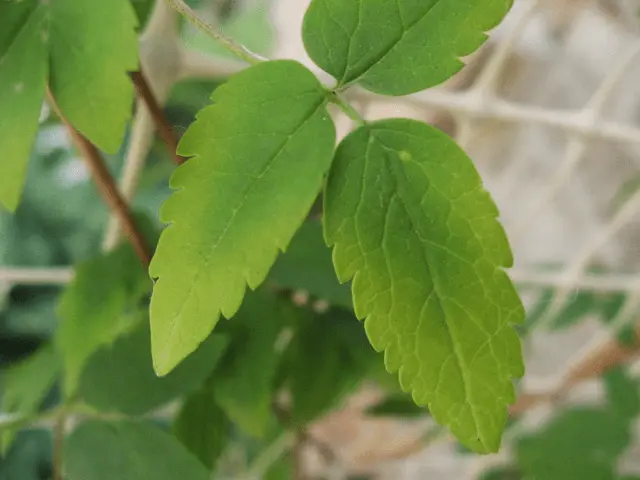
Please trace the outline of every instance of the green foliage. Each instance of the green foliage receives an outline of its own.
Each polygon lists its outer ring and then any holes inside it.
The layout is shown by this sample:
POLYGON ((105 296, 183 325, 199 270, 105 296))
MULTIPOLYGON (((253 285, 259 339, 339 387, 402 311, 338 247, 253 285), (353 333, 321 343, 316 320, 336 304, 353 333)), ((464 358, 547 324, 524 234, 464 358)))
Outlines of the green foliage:
POLYGON ((150 339, 149 328, 146 312, 132 330, 121 336, 110 345, 106 345, 94 354, 87 364, 80 380, 79 395, 89 404, 103 411, 115 411, 131 415, 140 415, 162 406, 175 398, 197 390, 211 373, 222 356, 228 344, 228 340, 225 336, 217 334, 211 336, 177 368, 165 377, 159 378, 154 373, 150 356, 150 339))
POLYGON ((335 246, 334 262, 341 281, 354 279, 352 287, 355 310, 359 318, 365 318, 365 329, 374 348, 385 351, 385 364, 390 371, 400 371, 400 382, 405 390, 411 390, 417 404, 428 405, 435 419, 447 425, 466 446, 477 452, 497 451, 506 418, 506 407, 515 397, 511 378, 521 376, 523 372, 519 340, 511 325, 523 321, 524 310, 510 280, 501 268, 512 266, 511 252, 502 227, 496 220, 497 211, 469 158, 444 134, 420 122, 408 120, 387 120, 363 126, 347 137, 338 148, 325 195, 325 232, 328 242, 335 246))
MULTIPOLYGON (((2 396, 2 411, 24 415, 29 415, 37 412, 45 397, 53 386, 60 373, 60 360, 58 354, 50 344, 40 348, 27 358, 14 365, 4 373, 2 380, 3 389, 2 396)), ((9 430, 0 434, 0 454, 6 452, 13 440, 15 432, 9 430)))
POLYGON ((0 480, 41 480, 51 478, 51 460, 52 449, 51 432, 44 430, 33 430, 31 431, 23 431, 18 434, 15 441, 5 457, 0 460, 0 480))
POLYGON ((413 400, 409 395, 401 395, 397 395, 389 396, 366 410, 369 415, 381 417, 400 417, 407 418, 420 417, 425 415, 429 412, 423 407, 417 406, 413 400))
POLYGON ((276 374, 280 356, 277 346, 277 341, 284 323, 291 321, 286 318, 294 314, 291 306, 263 292, 256 292, 246 296, 244 303, 229 328, 232 333, 232 340, 229 350, 214 377, 215 388, 214 393, 217 402, 230 418, 249 434, 261 437, 266 433, 270 418, 274 378, 276 374))
POLYGON ((206 468, 210 470, 214 468, 215 464, 228 442, 232 424, 224 412, 216 403, 213 382, 211 384, 192 394, 185 401, 177 416, 173 425, 174 434, 187 449, 197 456, 206 468))
POLYGON ((608 402, 607 408, 578 408, 563 412, 540 432, 522 439, 517 446, 518 465, 524 474, 536 478, 543 478, 549 480, 576 478, 583 480, 605 480, 618 478, 616 470, 617 459, 627 448, 631 440, 631 429, 633 420, 640 410, 640 398, 637 382, 628 377, 624 370, 617 368, 605 375, 605 380, 608 402))
POLYGON ((65 381, 64 386, 67 396, 74 395, 78 380, 86 361, 101 346, 112 341, 125 329, 130 325, 130 317, 125 314, 136 309, 143 297, 149 292, 151 285, 145 271, 130 245, 124 244, 114 251, 91 259, 80 265, 77 269, 75 278, 62 295, 58 310, 61 320, 56 336, 56 342, 62 355, 65 369, 65 381))
POLYGON ((306 49, 313 61, 338 80, 338 88, 343 88, 355 82, 374 92, 391 95, 405 95, 437 85, 454 75, 463 65, 459 58, 475 51, 486 39, 485 32, 498 24, 511 7, 511 0, 373 0, 313 0, 304 20, 303 37, 306 49))
POLYGON ((280 256, 270 272, 270 277, 278 286, 295 290, 304 290, 316 298, 328 301, 331 305, 340 306, 351 309, 352 307, 351 293, 348 285, 340 284, 336 278, 331 258, 331 252, 324 242, 321 222, 313 220, 307 220, 297 232, 285 254, 280 256))
POLYGON ((0 2, 0 13, 3 31, 0 40, 0 143, 7 146, 12 162, 0 162, 0 201, 10 210, 15 210, 19 201, 24 180, 29 153, 38 125, 38 118, 47 82, 62 113, 76 128, 104 150, 113 153, 119 149, 130 113, 133 89, 126 73, 137 68, 136 16, 128 0, 114 0, 107 3, 99 2, 89 8, 84 0, 57 0, 53 2, 41 2, 37 0, 25 0, 21 2, 0 2))
POLYGON ((301 426, 309 423, 339 404, 346 394, 352 392, 368 372, 372 363, 371 356, 366 354, 372 352, 364 335, 352 315, 338 310, 333 310, 321 315, 315 315, 310 312, 298 318, 298 324, 288 354, 288 371, 292 405, 291 410, 291 420, 294 425, 301 426))
POLYGON ((624 418, 631 419, 640 413, 640 395, 638 382, 630 377, 623 368, 618 367, 604 374, 604 380, 611 409, 615 413, 624 418))
POLYGON ((99 421, 88 421, 77 428, 65 443, 64 456, 68 480, 138 480, 142 479, 171 480, 182 478, 193 480, 209 480, 209 474, 193 455, 188 452, 174 437, 146 423, 130 421, 113 422, 99 421))
POLYGON ((595 480, 616 479, 615 466, 618 456, 624 452, 630 442, 629 426, 627 421, 604 410, 581 408, 565 412, 557 418, 538 435, 522 439, 518 444, 517 451, 518 464, 523 472, 533 478, 542 478, 546 480, 564 480, 568 479, 595 480))
MULTIPOLYGON (((174 152, 151 152, 134 205, 154 212, 166 197, 160 216, 166 226, 147 273, 128 244, 99 254, 106 213, 67 147, 54 146, 44 155, 37 129, 45 89, 50 89, 64 116, 95 145, 111 153, 118 151, 131 110, 132 85, 126 74, 137 67, 137 37, 155 4, 153 0, 114 0, 90 6, 83 0, 0 2, 0 140, 10 161, 0 160, 0 203, 14 211, 22 194, 25 199, 12 219, 0 216, 0 264, 64 266, 84 258, 68 288, 0 287, 0 342, 5 331, 28 341, 0 357, 10 361, 36 350, 4 375, 3 412, 25 415, 0 426, 5 447, 17 427, 70 415, 72 432, 65 438, 62 471, 66 480, 209 478, 223 475, 239 445, 266 479, 294 477, 292 456, 279 449, 291 438, 286 429, 303 432, 367 380, 375 380, 388 396, 369 410, 371 415, 411 417, 431 413, 475 452, 497 451, 506 419, 506 406, 514 400, 513 379, 523 374, 520 345, 513 326, 523 321, 523 307, 503 268, 512 266, 511 252, 496 209, 469 158, 447 136, 420 122, 403 119, 363 123, 335 149, 336 129, 328 111, 329 102, 359 118, 340 93, 356 82, 375 92, 400 96, 443 82, 463 66, 459 58, 477 49, 511 6, 511 0, 343 0, 312 0, 302 32, 309 55, 339 82, 335 89, 324 86, 305 66, 291 60, 260 61, 225 82, 189 82, 175 88, 167 105, 169 124, 186 129, 177 152, 189 159, 166 180, 172 167, 161 163, 174 152), (290 292, 303 290, 329 308, 292 306, 290 292), (172 425, 173 436, 151 425, 151 414, 172 425), (64 395, 44 398, 60 376, 64 395), (160 409, 174 400, 178 409, 176 416, 160 409), (213 88, 212 103, 194 115, 213 88), (59 296, 57 327, 52 307, 59 296), (35 138, 34 160, 26 165, 35 138)), ((267 52, 272 40, 267 18, 271 0, 249 0, 231 5, 196 3, 198 12, 219 10, 221 30, 255 50, 267 52)), ((629 421, 640 409, 635 383, 619 371, 606 378, 612 407, 605 421, 627 435, 629 421)), ((216 52, 210 42, 186 29, 187 46, 216 52)), ((23 446, 22 435, 9 451, 8 463, 23 446)), ((108 169, 119 169, 120 155, 108 158, 108 169)), ((48 119, 41 133, 61 126, 48 119)), ((568 323, 582 314, 580 309, 564 316, 568 323)), ((614 312, 620 305, 610 301, 601 309, 614 312)), ((25 470, 21 479, 40 474, 25 470)))
POLYGON ((214 104, 203 110, 182 139, 179 150, 182 155, 195 156, 175 171, 170 186, 178 190, 164 205, 161 212, 162 220, 172 223, 162 234, 150 271, 156 282, 151 305, 152 347, 156 372, 161 375, 168 373, 209 335, 221 314, 228 318, 238 311, 247 285, 254 290, 263 282, 279 251, 285 249, 316 198, 330 164, 335 140, 335 130, 326 110, 325 92, 316 78, 304 66, 292 61, 275 61, 260 64, 243 71, 213 93, 214 104))

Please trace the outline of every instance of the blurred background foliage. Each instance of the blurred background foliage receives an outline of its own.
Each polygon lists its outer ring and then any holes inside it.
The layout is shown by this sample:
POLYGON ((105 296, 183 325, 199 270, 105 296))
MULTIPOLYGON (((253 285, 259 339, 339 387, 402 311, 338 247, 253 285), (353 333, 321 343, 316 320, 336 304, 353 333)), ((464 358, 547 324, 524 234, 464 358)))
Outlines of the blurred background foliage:
MULTIPOLYGON (((281 440, 284 430, 308 425, 339 406, 366 381, 384 393, 380 401, 366 408, 368 416, 416 421, 427 418, 427 408, 416 406, 384 368, 381 357, 373 352, 353 314, 349 288, 337 282, 318 219, 310 218, 298 233, 287 253, 279 258, 264 289, 250 295, 234 322, 220 322, 210 346, 190 358, 190 372, 178 371, 173 381, 159 382, 153 374, 148 353, 148 330, 145 313, 139 310, 116 342, 98 351, 90 360, 78 387, 84 400, 96 408, 138 416, 179 397, 186 399, 156 423, 178 439, 221 478, 236 478, 261 459, 266 449, 281 440), (289 411, 273 414, 275 392, 287 386, 289 411), (276 358, 265 350, 267 340, 285 345, 276 358), (197 439, 191 433, 214 426, 197 439), (256 358, 248 362, 244 353, 250 351, 256 358), (122 376, 132 363, 140 366, 122 376), (134 384, 139 388, 123 395, 134 384)), ((0 213, 0 266, 61 267, 76 265, 100 254, 108 214, 83 165, 69 145, 62 127, 45 113, 30 164, 23 200, 15 215, 0 213)), ((541 428, 515 437, 512 463, 481 473, 484 480, 596 480, 640 478, 619 474, 616 463, 632 442, 631 427, 640 410, 637 381, 620 368, 605 376, 606 402, 561 410, 541 428)), ((4 412, 30 413, 57 405, 62 397, 56 363, 45 354, 58 324, 58 305, 64 286, 0 285, 0 392, 4 412), (21 363, 35 352, 42 356, 33 375, 26 373, 34 365, 21 363), (14 380, 22 373, 24 382, 14 380)), ((609 324, 614 321, 622 343, 629 344, 634 340, 630 311, 623 316, 626 294, 576 291, 557 314, 547 316, 555 290, 524 285, 521 292, 530 299, 527 320, 520 330, 524 338, 543 324, 559 332, 589 318, 609 324)), ((271 0, 202 0, 189 2, 211 21, 218 22, 225 32, 258 53, 269 54, 275 35, 269 17, 271 0)), ((0 461, 0 480, 51 479, 52 437, 49 429, 36 426, 2 438, 3 455, 0 461)), ((160 230, 156 212, 169 194, 168 180, 174 168, 163 146, 157 139, 149 154, 134 206, 160 230)), ((178 132, 184 131, 218 85, 212 81, 189 80, 173 87, 164 110, 178 132)), ((228 54, 189 25, 183 25, 183 39, 189 46, 218 56, 228 54)), ((291 478, 290 457, 283 455, 262 472, 268 480, 291 478)), ((153 0, 131 0, 143 26, 154 4, 153 0)), ((106 158, 112 174, 118 176, 128 144, 126 140, 119 154, 106 158)), ((442 431, 432 426, 422 438, 423 447, 442 435, 442 431)), ((626 198, 637 189, 638 180, 631 180, 621 189, 620 196, 626 198)), ((508 431, 518 430, 517 421, 508 431)))

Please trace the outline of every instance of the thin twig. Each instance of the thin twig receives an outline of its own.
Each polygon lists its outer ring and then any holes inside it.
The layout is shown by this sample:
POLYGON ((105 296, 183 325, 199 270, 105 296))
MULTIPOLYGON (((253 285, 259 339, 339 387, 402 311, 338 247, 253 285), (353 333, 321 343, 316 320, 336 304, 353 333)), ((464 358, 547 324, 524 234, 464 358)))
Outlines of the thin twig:
POLYGON ((48 101, 59 118, 66 126, 75 145, 91 173, 95 183, 101 195, 110 208, 118 217, 127 237, 141 261, 146 265, 150 264, 152 254, 141 231, 137 227, 135 220, 127 204, 122 197, 113 178, 105 165, 97 148, 75 129, 62 114, 50 92, 47 93, 48 101))
POLYGON ((155 96, 145 75, 142 68, 137 72, 131 74, 132 80, 140 97, 149 111, 157 132, 167 148, 174 162, 178 165, 182 164, 185 160, 185 158, 177 154, 178 140, 172 127, 155 96))
POLYGON ((264 58, 250 51, 244 46, 237 43, 219 31, 209 23, 201 18, 197 13, 182 0, 167 0, 172 7, 182 15, 197 28, 212 38, 234 55, 252 65, 265 61, 264 58))
POLYGON ((64 438, 66 427, 66 416, 63 412, 58 418, 55 424, 53 434, 54 438, 53 449, 53 471, 52 480, 63 480, 63 450, 64 438))

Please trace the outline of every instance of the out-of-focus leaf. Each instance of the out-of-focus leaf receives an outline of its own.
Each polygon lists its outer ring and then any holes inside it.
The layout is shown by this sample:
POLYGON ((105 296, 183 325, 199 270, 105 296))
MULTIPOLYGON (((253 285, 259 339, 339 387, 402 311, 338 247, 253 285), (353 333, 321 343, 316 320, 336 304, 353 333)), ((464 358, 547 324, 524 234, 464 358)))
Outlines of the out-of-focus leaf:
POLYGON ((398 417, 411 418, 422 417, 428 414, 428 408, 417 406, 409 394, 386 397, 378 403, 367 409, 367 414, 374 416, 385 417, 398 417))
POLYGON ((592 480, 612 480, 616 478, 615 468, 617 459, 630 444, 629 421, 609 411, 585 408, 581 408, 563 412, 539 433, 526 437, 519 441, 516 448, 518 464, 525 477, 548 480, 565 480, 569 479, 592 480))
POLYGON ((523 477, 519 472, 516 467, 507 466, 505 467, 500 467, 484 472, 481 476, 479 480, 521 480, 523 477))
POLYGON ((296 290, 304 290, 314 297, 328 301, 332 305, 352 308, 351 291, 348 285, 339 283, 332 264, 331 251, 324 242, 321 222, 313 220, 307 220, 297 232, 285 254, 280 256, 270 271, 270 278, 277 284, 283 287, 296 290))
POLYGON ((292 464, 290 456, 287 455, 283 456, 270 467, 265 474, 264 480, 290 480, 292 477, 292 464))
POLYGON ((553 329, 560 329, 567 328, 575 324, 591 313, 597 313, 600 305, 597 293, 589 291, 579 291, 572 296, 561 311, 557 315, 552 325, 553 329))
MULTIPOLYGON (((29 357, 5 371, 2 377, 2 412, 7 413, 12 413, 24 415, 29 415, 37 412, 46 395, 50 391, 59 375, 61 368, 60 358, 52 345, 45 345, 29 357)), ((7 451, 14 437, 15 432, 5 431, 0 437, 0 454, 7 451)))
POLYGON ((174 433, 181 443, 199 459, 207 469, 213 470, 216 462, 226 446, 230 435, 231 423, 225 413, 216 403, 213 386, 209 385, 204 388, 190 395, 183 404, 173 424, 174 433))
POLYGON ((51 458, 52 454, 52 444, 50 431, 46 430, 33 430, 19 432, 15 441, 4 458, 0 458, 0 480, 42 480, 52 478, 51 458))
POLYGON ((151 282, 143 266, 129 244, 123 244, 115 250, 84 262, 77 268, 75 278, 62 295, 58 310, 61 320, 56 336, 57 345, 61 353, 65 369, 64 389, 67 397, 75 393, 78 381, 85 363, 99 347, 114 340, 129 325, 125 321, 127 311, 134 311, 140 301, 151 290, 151 282))
POLYGON ((262 290, 247 295, 239 312, 227 326, 232 338, 230 347, 213 379, 215 385, 214 394, 219 404, 229 417, 248 433, 260 437, 265 434, 271 415, 271 405, 273 390, 273 383, 279 363, 280 354, 277 350, 276 342, 281 331, 295 312, 295 308, 287 302, 282 301, 262 290))
POLYGON ((131 3, 136 13, 138 20, 138 28, 143 29, 154 7, 156 0, 130 0, 131 3))
POLYGON ((178 479, 193 480, 208 480, 210 475, 203 465, 172 436, 147 423, 128 421, 115 422, 97 421, 89 421, 80 425, 66 440, 64 446, 64 462, 67 480, 174 480, 178 479))
POLYGON ((363 358, 367 358, 366 352, 372 352, 367 340, 355 317, 351 314, 338 310, 331 310, 323 315, 316 315, 309 312, 305 315, 301 315, 287 357, 289 364, 289 383, 292 400, 291 419, 294 425, 302 426, 314 420, 339 403, 345 396, 357 387, 371 367, 370 363, 363 362, 363 358), (346 340, 348 330, 353 334, 352 338, 346 340), (361 332, 358 338, 356 331, 361 332))
POLYGON ((640 394, 637 380, 631 378, 623 367, 616 367, 606 373, 603 377, 611 410, 624 418, 632 419, 640 413, 640 394))
POLYGON ((115 340, 112 344, 104 346, 91 357, 80 379, 79 394, 89 404, 103 411, 116 411, 130 415, 140 415, 165 404, 176 397, 188 394, 199 388, 211 373, 222 356, 228 344, 228 339, 221 334, 212 335, 172 373, 160 379, 153 370, 150 349, 150 337, 147 312, 140 314, 139 319, 134 329, 115 340))

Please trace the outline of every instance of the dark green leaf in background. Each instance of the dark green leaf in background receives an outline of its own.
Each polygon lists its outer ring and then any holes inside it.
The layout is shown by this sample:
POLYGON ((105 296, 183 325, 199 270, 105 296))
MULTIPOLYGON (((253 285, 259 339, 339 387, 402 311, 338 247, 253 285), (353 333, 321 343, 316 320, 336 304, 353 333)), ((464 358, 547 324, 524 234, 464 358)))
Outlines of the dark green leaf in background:
POLYGON ((212 470, 227 444, 231 431, 231 423, 224 411, 216 404, 213 383, 190 395, 183 404, 174 422, 173 427, 174 434, 187 449, 197 456, 207 469, 212 470))
POLYGON ((308 220, 302 226, 293 239, 285 254, 280 256, 270 272, 270 278, 279 286, 295 290, 304 290, 317 299, 325 300, 332 305, 352 309, 351 291, 348 285, 340 284, 336 277, 331 258, 331 251, 324 242, 321 221, 308 220))
MULTIPOLYGON (((29 415, 37 412, 40 406, 61 372, 61 364, 59 356, 52 345, 46 345, 41 347, 29 357, 12 366, 2 374, 2 412, 24 415, 29 415)), ((3 431, 0 437, 0 455, 8 449, 16 432, 8 431, 3 431)))
POLYGON ((80 380, 79 393, 86 402, 99 409, 106 411, 116 411, 130 415, 140 415, 159 407, 178 397, 188 394, 198 389, 214 369, 228 345, 228 339, 222 335, 212 335, 170 375, 160 378, 153 371, 151 356, 148 318, 145 312, 138 321, 134 329, 115 340, 112 344, 103 346, 88 362, 80 380))
POLYGON ((128 421, 113 422, 89 421, 79 426, 67 439, 64 446, 64 463, 67 474, 65 480, 174 480, 178 479, 191 480, 209 480, 210 476, 205 467, 172 436, 147 423, 128 421))
POLYGON ((437 421, 450 427, 459 440, 472 450, 485 453, 497 451, 507 415, 507 405, 515 400, 513 378, 522 376, 524 369, 519 339, 513 327, 524 320, 524 309, 511 281, 502 268, 512 266, 512 254, 504 231, 497 219, 498 211, 469 158, 448 136, 428 125, 414 120, 394 119, 369 124, 348 135, 338 148, 325 193, 325 236, 334 247, 333 260, 341 282, 353 279, 352 285, 355 313, 364 321, 367 334, 376 351, 385 351, 385 364, 390 372, 399 372, 401 386, 412 393, 417 404, 427 405, 437 421))
POLYGON ((512 0, 313 0, 304 20, 303 39, 307 51, 316 64, 336 78, 340 87, 356 82, 377 93, 393 95, 403 95, 426 89, 447 80, 463 67, 460 58, 471 53, 483 44, 487 37, 485 32, 498 25, 512 5, 512 0))
POLYGON ((605 374, 603 378, 611 411, 625 418, 631 419, 637 416, 640 412, 640 394, 638 381, 630 377, 623 367, 616 367, 605 374))
POLYGON ((301 426, 309 423, 339 404, 347 394, 352 392, 360 383, 371 366, 371 350, 367 343, 366 338, 353 315, 339 310, 332 310, 320 315, 309 312, 299 318, 299 324, 295 332, 288 355, 291 399, 291 419, 294 425, 301 426))
POLYGON ((579 408, 562 413, 540 432, 522 439, 516 446, 518 464, 525 478, 531 478, 549 480, 566 480, 570 479, 591 480, 612 480, 617 478, 616 471, 617 459, 629 445, 630 437, 628 420, 608 411, 586 408, 579 408))
POLYGON ((62 295, 58 310, 61 322, 56 335, 56 342, 62 356, 65 369, 65 390, 67 397, 75 392, 79 378, 85 363, 99 347, 114 340, 121 332, 129 326, 126 313, 137 309, 138 304, 151 288, 151 283, 142 265, 129 244, 123 244, 115 250, 84 262, 77 268, 75 278, 62 295))
POLYGON ((295 308, 287 302, 278 299, 262 291, 249 293, 237 315, 228 326, 232 338, 230 347, 212 381, 215 386, 214 393, 218 403, 230 418, 249 434, 260 437, 265 434, 271 417, 271 409, 274 381, 281 355, 277 348, 277 341, 281 331, 295 312, 295 308))
POLYGON ((412 418, 424 416, 428 414, 428 408, 417 406, 409 394, 386 397, 378 403, 367 409, 367 414, 380 417, 391 417, 412 418))

